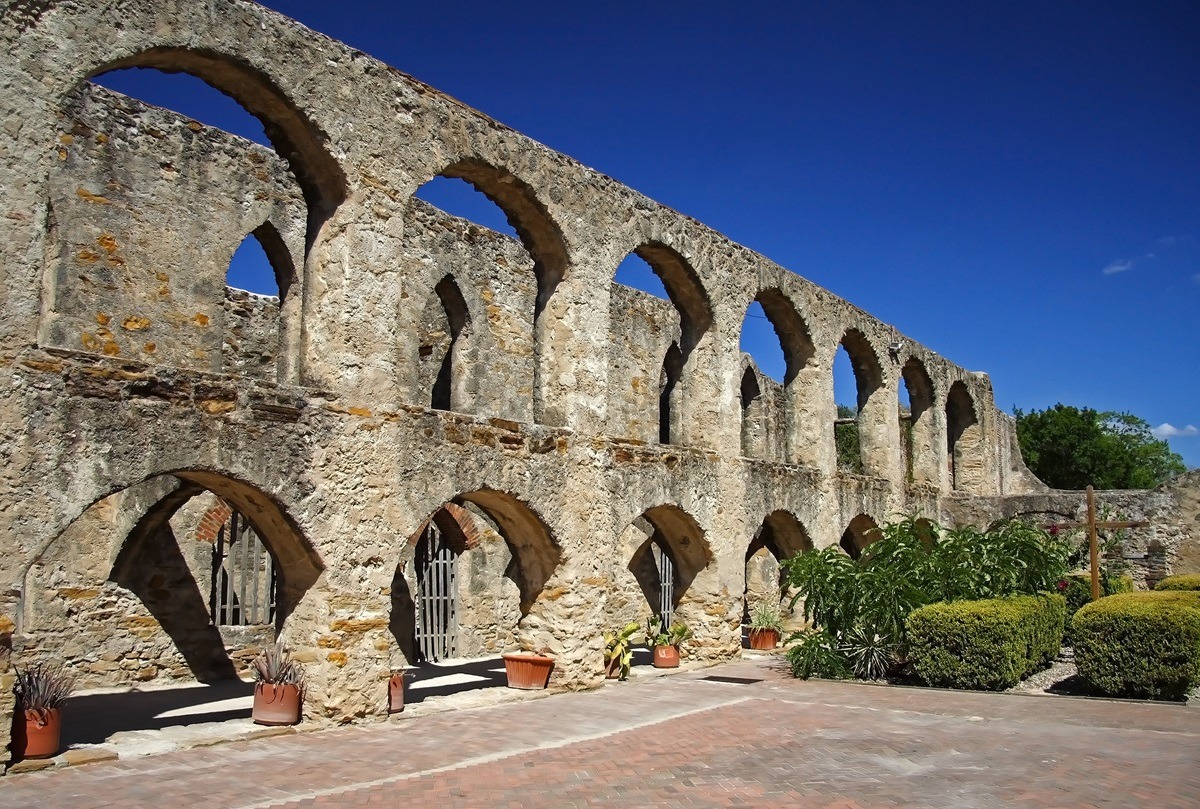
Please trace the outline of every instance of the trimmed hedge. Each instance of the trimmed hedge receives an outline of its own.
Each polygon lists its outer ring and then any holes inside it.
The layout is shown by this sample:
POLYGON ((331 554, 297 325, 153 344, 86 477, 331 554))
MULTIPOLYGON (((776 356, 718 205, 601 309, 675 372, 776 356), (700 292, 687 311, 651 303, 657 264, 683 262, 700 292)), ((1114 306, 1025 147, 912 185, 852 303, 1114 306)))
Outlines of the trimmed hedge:
POLYGON ((1155 588, 1156 591, 1200 591, 1200 574, 1182 574, 1167 577, 1158 582, 1155 588))
POLYGON ((1200 682, 1200 592, 1169 591, 1132 593, 1107 597, 1081 608, 1073 618, 1072 629, 1075 640, 1075 657, 1080 675, 1097 690, 1109 695, 1179 699, 1200 682))
MULTIPOLYGON (((1066 612, 1065 629, 1063 641, 1065 645, 1073 646, 1072 626, 1071 621, 1076 611, 1091 602, 1091 580, 1090 573, 1073 573, 1065 577, 1066 586, 1059 590, 1066 599, 1066 612)), ((1106 575, 1102 569, 1100 578, 1101 594, 1105 596, 1133 592, 1135 587, 1132 578, 1127 575, 1114 576, 1106 575)))
POLYGON ((1066 607, 1065 599, 1061 595, 1042 594, 975 601, 942 602, 918 609, 907 618, 908 655, 919 675, 928 685, 975 690, 1002 690, 1013 686, 1026 676, 1047 666, 1057 655, 1062 639, 1066 607))

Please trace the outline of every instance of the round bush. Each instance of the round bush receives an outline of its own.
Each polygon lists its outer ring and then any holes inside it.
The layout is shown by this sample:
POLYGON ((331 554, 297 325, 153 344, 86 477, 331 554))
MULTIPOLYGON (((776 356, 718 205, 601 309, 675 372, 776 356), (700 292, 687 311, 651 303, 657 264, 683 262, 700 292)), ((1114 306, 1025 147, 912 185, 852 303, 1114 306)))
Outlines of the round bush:
POLYGON ((1177 591, 1131 593, 1106 597, 1081 608, 1071 622, 1078 673, 1095 688, 1108 695, 1179 699, 1200 682, 1200 593, 1177 591))
POLYGON ((1155 588, 1156 591, 1200 591, 1200 574, 1184 574, 1180 575, 1170 576, 1158 582, 1155 588))

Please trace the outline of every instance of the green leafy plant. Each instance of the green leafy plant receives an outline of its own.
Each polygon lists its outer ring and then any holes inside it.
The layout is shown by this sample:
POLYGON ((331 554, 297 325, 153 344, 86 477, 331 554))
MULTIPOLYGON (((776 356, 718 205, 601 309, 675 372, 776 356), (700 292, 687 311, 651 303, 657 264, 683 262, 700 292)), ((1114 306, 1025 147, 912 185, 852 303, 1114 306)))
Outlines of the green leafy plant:
POLYGON ((626 680, 630 671, 632 659, 632 639, 640 629, 640 624, 637 620, 629 623, 619 631, 603 633, 605 642, 604 657, 606 672, 616 670, 619 680, 626 680))
POLYGON ((845 633, 837 645, 837 648, 856 678, 875 680, 884 678, 897 667, 899 654, 897 645, 888 637, 873 633, 858 625, 845 633))
POLYGON ((788 641, 799 641, 787 651, 786 656, 794 676, 801 679, 808 679, 815 676, 830 679, 846 679, 852 676, 852 672, 838 648, 835 638, 824 630, 808 630, 790 635, 788 641))
POLYGON ((256 682, 275 685, 294 685, 303 689, 303 676, 299 665, 292 660, 288 651, 278 643, 269 646, 264 647, 258 655, 253 659, 252 664, 256 682))
POLYGON ((678 647, 692 636, 692 632, 686 624, 680 621, 673 622, 668 630, 661 627, 661 619, 657 616, 652 616, 648 621, 646 634, 648 643, 652 646, 671 646, 678 647))
POLYGON ((751 630, 766 629, 774 630, 777 632, 782 632, 783 626, 783 621, 778 609, 769 603, 763 602, 757 606, 751 618, 750 626, 751 630))
POLYGON ((904 658, 907 641, 906 618, 918 608, 938 602, 986 599, 1051 590, 1066 575, 1070 543, 1028 523, 1017 521, 1002 522, 984 531, 970 526, 947 530, 915 515, 883 525, 857 561, 835 546, 785 560, 785 585, 793 590, 792 608, 802 601, 804 618, 829 636, 846 669, 864 677, 877 677, 892 670, 904 658))
POLYGON ((62 667, 45 663, 36 663, 25 669, 17 668, 15 690, 19 710, 36 711, 41 722, 45 723, 47 711, 59 708, 73 693, 76 679, 62 667))

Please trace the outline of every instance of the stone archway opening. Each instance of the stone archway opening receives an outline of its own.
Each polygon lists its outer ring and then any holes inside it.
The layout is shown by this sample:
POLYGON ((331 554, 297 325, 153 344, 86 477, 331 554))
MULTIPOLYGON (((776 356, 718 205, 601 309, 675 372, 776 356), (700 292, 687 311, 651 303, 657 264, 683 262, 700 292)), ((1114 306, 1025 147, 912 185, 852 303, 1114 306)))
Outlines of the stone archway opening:
POLYGON ((544 523, 525 503, 503 492, 482 489, 448 500, 421 524, 405 544, 393 576, 389 628, 407 666, 411 667, 408 689, 412 702, 506 684, 500 654, 537 645, 534 628, 541 623, 545 587, 561 561, 561 552, 544 523))
POLYGON ((882 538, 882 534, 875 520, 868 515, 860 514, 852 519, 843 533, 839 541, 839 546, 854 560, 861 558, 863 550, 870 544, 882 538))
POLYGON ((73 724, 66 744, 101 743, 115 731, 152 729, 249 716, 252 657, 279 637, 295 609, 323 570, 316 553, 288 516, 268 494, 248 483, 212 472, 180 470, 125 487, 94 502, 43 548, 24 573, 17 657, 25 664, 41 659, 60 662, 77 677, 81 692, 71 703, 87 719, 73 724))
POLYGON ((709 330, 713 319, 711 303, 695 269, 677 250, 661 242, 651 241, 638 246, 618 266, 615 279, 618 284, 625 282, 648 295, 669 302, 670 310, 656 301, 637 301, 630 307, 623 291, 613 296, 612 316, 619 319, 630 317, 629 310, 652 309, 659 325, 651 330, 635 328, 638 334, 629 348, 633 356, 618 358, 623 362, 630 362, 635 398, 628 421, 637 438, 662 444, 685 444, 691 442, 688 433, 688 409, 697 371, 697 352, 709 330))
POLYGON ((898 412, 902 455, 906 483, 912 486, 937 486, 939 478, 938 456, 934 423, 934 392, 932 382, 924 365, 917 358, 909 358, 902 367, 901 378, 902 382, 898 412))
POLYGON ((807 326, 789 298, 778 288, 760 291, 748 307, 743 319, 740 342, 745 369, 740 387, 743 423, 742 431, 742 456, 787 462, 812 461, 811 451, 806 445, 802 423, 809 410, 809 386, 797 379, 812 363, 816 352, 807 326))
POLYGON ((802 624, 802 610, 791 610, 792 593, 785 586, 785 572, 781 563, 793 556, 813 550, 813 543, 802 523, 790 511, 778 510, 768 514, 749 544, 745 556, 745 582, 742 622, 745 626, 752 621, 755 612, 761 605, 778 612, 787 630, 800 628, 802 624))
POLYGON ((882 368, 873 346, 864 334, 856 328, 850 328, 844 334, 835 353, 835 366, 849 369, 853 377, 853 403, 836 400, 843 395, 837 377, 846 373, 838 367, 834 367, 836 414, 832 431, 837 469, 854 474, 876 475, 884 472, 886 458, 881 446, 881 397, 878 393, 884 384, 882 368))
MULTIPOLYGON (((566 417, 562 406, 547 389, 553 350, 554 324, 565 315, 565 305, 555 298, 555 291, 568 273, 569 257, 563 234, 544 204, 530 185, 507 169, 473 157, 458 160, 443 169, 416 190, 414 196, 427 204, 507 237, 517 238, 531 262, 536 286, 529 301, 530 309, 519 315, 530 330, 530 364, 526 370, 532 390, 531 413, 533 422, 562 426, 566 417)), ((447 328, 452 331, 463 321, 457 314, 458 304, 452 290, 442 289, 443 278, 435 292, 443 307, 447 328)), ((446 409, 444 399, 436 399, 435 409, 446 409)), ((422 360, 426 357, 426 343, 422 343, 422 360)))
POLYGON ((946 459, 949 488, 955 492, 975 492, 980 488, 984 475, 983 433, 975 403, 963 382, 957 380, 950 388, 946 402, 946 422, 947 436, 946 459))
MULTIPOLYGON (((605 627, 618 628, 634 620, 644 626, 651 617, 657 617, 666 625, 676 621, 684 622, 699 636, 713 617, 705 612, 721 600, 717 591, 714 558, 703 530, 692 516, 675 504, 663 504, 648 509, 629 523, 620 535, 606 611, 605 627)), ((650 664, 650 654, 648 648, 635 655, 635 665, 650 664)))

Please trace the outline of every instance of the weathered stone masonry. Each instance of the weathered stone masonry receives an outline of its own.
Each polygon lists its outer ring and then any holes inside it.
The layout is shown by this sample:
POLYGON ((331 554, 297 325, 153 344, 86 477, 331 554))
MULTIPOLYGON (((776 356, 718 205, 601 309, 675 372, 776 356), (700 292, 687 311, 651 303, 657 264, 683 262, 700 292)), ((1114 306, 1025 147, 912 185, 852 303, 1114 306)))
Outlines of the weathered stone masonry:
POLYGON ((16 660, 60 655, 94 684, 228 675, 265 634, 208 626, 212 539, 196 531, 217 498, 248 519, 269 550, 280 580, 275 629, 308 667, 308 716, 343 721, 384 712, 381 685, 391 669, 411 661, 415 545, 429 519, 460 540, 463 655, 522 648, 556 655, 555 685, 583 688, 599 680, 602 629, 651 612, 647 543, 666 548, 676 561, 676 613, 696 630, 689 657, 712 662, 737 653, 749 551, 757 590, 779 556, 825 546, 900 512, 998 514, 1006 497, 1044 490, 1021 463, 1010 420, 996 410, 988 377, 961 369, 824 289, 369 57, 258 6, 238 1, 28 2, 10 5, 2 29, 9 56, 0 67, 0 179, 6 192, 0 223, 0 362, 5 367, 0 392, 0 613, 13 617, 16 660), (191 72, 231 95, 263 122, 275 152, 88 84, 87 77, 128 65, 191 72), (506 210, 520 241, 466 223, 412 198, 419 186, 437 175, 466 179, 506 210), (858 379, 863 475, 836 469, 831 365, 839 344, 850 352, 858 379), (788 366, 782 386, 762 375, 738 349, 742 318, 757 299, 778 331, 788 366), (278 301, 225 288, 228 260, 248 234, 261 242, 281 283, 278 301), (670 303, 613 283, 616 266, 637 251, 662 277, 670 303), (911 394, 911 449, 896 406, 901 383, 911 394))

